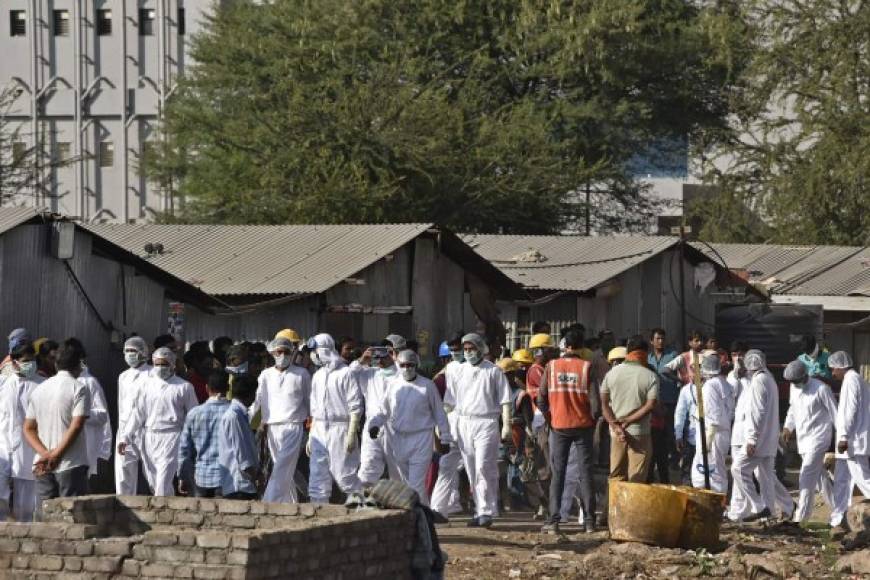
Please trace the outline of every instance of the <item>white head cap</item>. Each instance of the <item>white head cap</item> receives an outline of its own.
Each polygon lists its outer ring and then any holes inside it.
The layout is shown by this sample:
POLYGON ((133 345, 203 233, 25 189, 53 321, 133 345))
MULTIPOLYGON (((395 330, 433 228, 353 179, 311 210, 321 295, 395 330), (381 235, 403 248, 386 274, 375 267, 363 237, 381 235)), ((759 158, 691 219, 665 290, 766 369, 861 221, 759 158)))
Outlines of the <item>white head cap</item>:
POLYGON ((766 367, 766 357, 763 352, 757 349, 751 349, 744 355, 744 364, 747 370, 751 372, 760 371, 766 367))
POLYGON ((719 355, 716 351, 708 350, 703 353, 700 360, 700 369, 702 377, 709 378, 719 375, 721 371, 721 363, 719 355))
POLYGON ((485 341, 479 334, 475 333, 470 333, 462 336, 462 343, 471 343, 475 345, 481 356, 487 355, 488 351, 488 347, 485 341))
POLYGON ((152 357, 152 361, 156 363, 157 359, 166 360, 173 367, 176 363, 176 354, 170 349, 166 347, 161 347, 154 351, 152 357))
POLYGON ((135 350, 142 355, 147 355, 148 347, 146 343, 143 338, 138 336, 134 336, 126 340, 124 346, 124 350, 132 349, 135 350))
POLYGON ((837 351, 830 355, 828 359, 828 366, 833 369, 844 369, 851 368, 854 366, 851 358, 847 352, 843 351, 837 351))
POLYGON ((397 364, 401 365, 410 363, 416 365, 414 366, 419 366, 420 362, 419 355, 418 357, 417 353, 410 349, 405 349, 398 354, 397 359, 397 364))

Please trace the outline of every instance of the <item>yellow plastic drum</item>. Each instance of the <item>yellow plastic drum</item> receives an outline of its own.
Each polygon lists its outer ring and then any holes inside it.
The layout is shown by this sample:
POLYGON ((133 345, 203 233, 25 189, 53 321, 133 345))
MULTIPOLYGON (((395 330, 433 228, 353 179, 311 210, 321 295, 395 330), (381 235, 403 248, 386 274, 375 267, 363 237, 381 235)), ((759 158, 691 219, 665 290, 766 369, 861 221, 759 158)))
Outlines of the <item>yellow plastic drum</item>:
POLYGON ((640 542, 670 548, 678 546, 688 498, 687 494, 668 486, 655 486, 615 481, 611 480, 609 484, 609 512, 608 519, 611 538, 615 540, 640 542))

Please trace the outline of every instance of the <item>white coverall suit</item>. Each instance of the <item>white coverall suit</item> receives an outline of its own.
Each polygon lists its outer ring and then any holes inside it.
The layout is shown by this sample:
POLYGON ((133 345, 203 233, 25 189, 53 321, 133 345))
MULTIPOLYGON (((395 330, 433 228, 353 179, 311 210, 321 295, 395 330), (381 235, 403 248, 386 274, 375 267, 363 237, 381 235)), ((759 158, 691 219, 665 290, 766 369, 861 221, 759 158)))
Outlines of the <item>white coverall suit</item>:
POLYGON ((793 520, 799 523, 807 520, 811 516, 816 489, 820 489, 826 502, 833 507, 832 481, 824 467, 824 457, 830 445, 836 412, 836 404, 830 389, 826 384, 816 378, 811 378, 801 387, 792 384, 790 391, 789 407, 784 427, 796 434, 798 452, 802 459, 799 481, 800 496, 793 520))
MULTIPOLYGON (((440 396, 434 382, 420 375, 410 382, 399 376, 392 380, 379 410, 369 421, 370 427, 385 427, 387 437, 385 445, 387 454, 396 467, 398 478, 416 491, 424 505, 430 505, 425 483, 426 475, 431 463, 434 433, 434 428, 437 424, 441 443, 449 444, 453 442, 450 429, 440 396)), ((367 431, 363 438, 370 438, 367 431)))
POLYGON ((16 522, 31 522, 37 509, 37 497, 33 467, 35 451, 25 439, 23 433, 23 426, 31 394, 44 379, 38 375, 30 379, 26 379, 14 374, 0 380, 0 449, 2 453, 0 460, 0 469, 3 473, 0 485, 0 498, 9 502, 10 486, 8 482, 11 477, 12 505, 12 514, 16 522))
MULTIPOLYGON (((142 364, 141 366, 127 369, 118 376, 118 421, 117 440, 121 441, 127 426, 131 420, 134 404, 140 390, 150 376, 152 369, 150 364, 142 364)), ((139 448, 142 442, 137 433, 133 433, 133 440, 128 440, 124 456, 115 451, 115 463, 114 467, 115 477, 116 495, 137 495, 138 469, 140 458, 139 448)))
POLYGON ((389 433, 382 432, 377 439, 371 439, 368 435, 368 431, 371 425, 371 420, 381 409, 386 395, 392 382, 398 375, 395 364, 389 370, 394 374, 390 375, 384 373, 385 369, 377 367, 363 367, 356 361, 350 365, 351 370, 355 375, 364 398, 365 406, 366 422, 364 426, 360 452, 361 456, 360 467, 358 474, 361 483, 366 486, 372 486, 380 479, 386 465, 391 479, 397 479, 398 475, 392 458, 387 454, 385 448, 389 433))
POLYGON ((502 413, 502 406, 510 404, 510 387, 504 374, 494 363, 484 360, 475 366, 467 362, 461 364, 454 382, 448 382, 444 401, 445 405, 454 407, 457 415, 455 436, 474 493, 476 517, 494 517, 498 515, 497 502, 499 488, 498 455, 500 440, 500 430, 499 419, 502 413))
MULTIPOLYGON (((462 456, 458 445, 454 444, 448 453, 440 456, 438 476, 431 496, 431 509, 446 517, 462 510, 459 500, 459 468, 462 460, 462 456)), ((445 383, 448 390, 452 384, 456 388, 455 384, 459 371, 464 363, 456 361, 450 361, 442 371, 445 375, 445 383)), ((454 410, 446 414, 454 443, 458 437, 458 429, 457 425, 458 415, 454 410)))
POLYGON ((837 453, 834 481, 834 507, 831 517, 831 526, 839 526, 852 500, 853 488, 857 486, 865 498, 870 498, 870 425, 870 385, 853 369, 849 369, 844 376, 836 418, 837 442, 846 441, 847 449, 845 454, 837 453))
POLYGON ((297 503, 297 496, 294 475, 305 436, 304 422, 308 419, 311 391, 311 377, 306 369, 291 364, 284 371, 273 366, 263 371, 258 378, 258 387, 255 399, 249 411, 250 419, 261 411, 261 423, 267 427, 267 442, 273 463, 271 475, 263 496, 263 501, 277 503, 297 503))
POLYGON ((85 369, 78 378, 79 382, 83 383, 89 390, 91 401, 91 410, 85 425, 87 440, 89 475, 97 475, 99 458, 107 461, 111 458, 113 434, 104 391, 98 380, 85 369))
POLYGON ((346 442, 351 414, 363 414, 363 400, 355 375, 347 365, 337 358, 321 368, 313 375, 310 408, 314 422, 309 436, 311 453, 310 458, 309 495, 312 503, 327 503, 331 494, 333 478, 344 493, 357 493, 362 489, 357 473, 360 463, 360 452, 357 446, 350 454, 346 450, 346 442))
MULTIPOLYGON (((734 414, 734 397, 732 387, 722 375, 707 378, 702 387, 705 418, 705 426, 711 489, 716 492, 727 494, 728 486, 728 472, 726 466, 726 459, 731 445, 731 427, 734 414)), ((691 476, 693 488, 703 489, 705 484, 703 456, 698 417, 694 415, 691 419, 695 425, 695 455, 693 459, 691 476)), ((697 397, 696 386, 690 385, 694 396, 697 397)))
POLYGON ((733 491, 728 513, 729 520, 737 521, 768 508, 773 515, 778 504, 783 513, 790 516, 794 507, 794 503, 787 491, 776 477, 774 464, 780 435, 778 388, 771 373, 765 368, 754 373, 748 387, 743 390, 737 403, 732 434, 732 466, 731 471, 734 482, 733 491), (746 452, 747 444, 755 444, 755 453, 750 457, 746 452), (760 497, 752 480, 753 471, 757 479, 761 492, 760 497))
POLYGON ((179 443, 186 417, 190 410, 199 405, 193 386, 180 377, 174 375, 165 381, 156 375, 152 375, 145 381, 134 403, 130 421, 126 426, 119 443, 127 443, 142 431, 140 450, 144 475, 155 496, 174 496, 173 479, 177 472, 179 443))

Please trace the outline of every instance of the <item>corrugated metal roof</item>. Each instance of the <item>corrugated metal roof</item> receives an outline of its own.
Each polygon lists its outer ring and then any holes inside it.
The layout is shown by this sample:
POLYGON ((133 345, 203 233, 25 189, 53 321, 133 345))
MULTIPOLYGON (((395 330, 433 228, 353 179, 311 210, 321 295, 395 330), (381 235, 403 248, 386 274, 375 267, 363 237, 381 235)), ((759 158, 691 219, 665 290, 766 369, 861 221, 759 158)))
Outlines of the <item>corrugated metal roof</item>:
POLYGON ((563 236, 464 235, 463 240, 515 281, 527 288, 559 290, 587 291, 640 263, 677 244, 678 238, 661 236, 607 236, 603 237, 563 236))
POLYGON ((767 286, 772 294, 811 296, 833 296, 870 295, 870 248, 858 246, 805 246, 733 244, 711 244, 712 249, 701 243, 693 243, 694 247, 718 262, 724 261, 728 268, 735 270, 746 270, 751 281, 767 286))
POLYGON ((84 227, 212 295, 299 294, 322 292, 362 270, 431 228, 431 224, 333 225, 251 226, 205 225, 127 225, 89 224, 84 227), (163 254, 150 256, 143 250, 147 243, 163 244, 163 254))
POLYGON ((26 207, 8 207, 6 208, 0 208, 0 234, 4 233, 9 230, 38 216, 38 212, 32 208, 26 207))

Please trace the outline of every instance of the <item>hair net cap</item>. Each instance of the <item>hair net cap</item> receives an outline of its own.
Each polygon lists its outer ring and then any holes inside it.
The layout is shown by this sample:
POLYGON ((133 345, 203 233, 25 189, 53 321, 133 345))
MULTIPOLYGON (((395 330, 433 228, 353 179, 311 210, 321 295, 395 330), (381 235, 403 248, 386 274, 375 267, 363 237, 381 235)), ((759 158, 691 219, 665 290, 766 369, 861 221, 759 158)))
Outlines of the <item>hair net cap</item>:
POLYGON ((449 357, 450 355, 450 350, 446 340, 439 345, 438 356, 441 357, 449 357))
POLYGON ((10 352, 18 346, 31 341, 31 336, 29 331, 24 328, 16 328, 8 335, 8 344, 10 352))
POLYGON ((390 342, 395 350, 403 350, 407 348, 407 342, 405 338, 400 335, 396 334, 390 334, 384 339, 389 342, 390 342))
POLYGON ((752 371, 750 372, 758 371, 766 367, 766 357, 763 352, 757 349, 752 349, 747 351, 744 357, 744 364, 747 370, 752 371))
POLYGON ((844 369, 853 367, 853 361, 847 352, 843 351, 837 351, 830 355, 828 359, 828 366, 831 368, 844 369))
POLYGON ((284 348, 291 351, 295 349, 295 345, 292 341, 287 338, 283 337, 277 337, 271 341, 268 345, 267 350, 270 353, 276 352, 278 348, 284 348))
POLYGON ((171 366, 175 365, 176 361, 176 354, 170 349, 166 347, 162 347, 155 350, 152 356, 152 361, 156 363, 157 360, 160 359, 166 360, 171 366))
POLYGON ((419 367, 420 361, 419 356, 413 350, 407 349, 400 352, 397 357, 397 364, 401 365, 404 364, 412 364, 419 367))
POLYGON ((702 356, 699 363, 702 376, 708 377, 712 377, 720 374, 721 370, 721 361, 719 355, 714 351, 705 351, 702 356))
POLYGON ((311 349, 326 349, 335 350, 335 342, 331 335, 324 333, 320 333, 309 339, 308 346, 311 349))
POLYGON ((124 350, 131 349, 135 350, 141 354, 147 354, 148 348, 147 344, 143 338, 138 336, 129 338, 125 341, 124 346, 124 350))
POLYGON ((469 343, 474 345, 482 356, 488 354, 488 347, 486 343, 482 337, 476 333, 470 333, 462 336, 462 344, 469 343))
POLYGON ((791 382, 801 382, 806 378, 808 374, 806 366, 800 360, 793 360, 786 367, 783 374, 784 379, 791 382))

